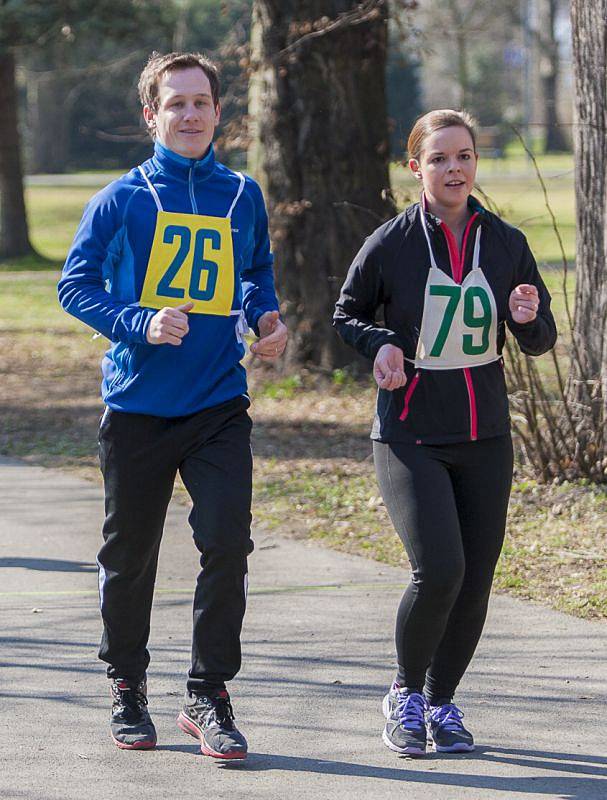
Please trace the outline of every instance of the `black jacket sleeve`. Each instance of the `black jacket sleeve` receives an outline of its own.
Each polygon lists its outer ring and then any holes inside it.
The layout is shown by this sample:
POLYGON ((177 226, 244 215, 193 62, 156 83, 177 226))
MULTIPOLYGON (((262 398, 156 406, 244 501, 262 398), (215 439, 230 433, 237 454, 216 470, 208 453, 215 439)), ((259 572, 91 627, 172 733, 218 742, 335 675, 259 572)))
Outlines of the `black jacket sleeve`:
POLYGON ((394 332, 376 323, 376 311, 384 302, 383 266, 387 255, 377 234, 372 234, 365 242, 351 264, 335 308, 333 324, 343 341, 364 356, 373 360, 382 345, 391 344, 403 348, 402 343, 394 332))
POLYGON ((539 306, 537 316, 532 322, 521 324, 514 321, 508 309, 507 324, 509 329, 515 337, 523 353, 535 356, 543 354, 552 348, 556 342, 557 332, 555 321, 550 309, 551 297, 539 273, 535 259, 524 236, 521 235, 522 241, 522 250, 514 276, 514 281, 511 291, 518 285, 524 283, 533 285, 537 288, 539 297, 539 306))

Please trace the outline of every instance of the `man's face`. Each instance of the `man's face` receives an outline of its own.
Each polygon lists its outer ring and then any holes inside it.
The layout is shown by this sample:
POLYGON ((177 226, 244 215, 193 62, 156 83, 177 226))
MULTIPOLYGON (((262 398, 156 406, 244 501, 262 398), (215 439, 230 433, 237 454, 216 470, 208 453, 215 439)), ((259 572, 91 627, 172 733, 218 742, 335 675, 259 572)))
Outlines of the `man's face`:
POLYGON ((220 106, 214 106, 209 79, 201 68, 192 67, 187 69, 167 72, 161 76, 158 86, 158 106, 156 110, 145 105, 143 112, 147 124, 155 130, 155 136, 158 141, 172 151, 187 158, 198 159, 203 157, 213 139, 215 129, 220 119, 220 106))

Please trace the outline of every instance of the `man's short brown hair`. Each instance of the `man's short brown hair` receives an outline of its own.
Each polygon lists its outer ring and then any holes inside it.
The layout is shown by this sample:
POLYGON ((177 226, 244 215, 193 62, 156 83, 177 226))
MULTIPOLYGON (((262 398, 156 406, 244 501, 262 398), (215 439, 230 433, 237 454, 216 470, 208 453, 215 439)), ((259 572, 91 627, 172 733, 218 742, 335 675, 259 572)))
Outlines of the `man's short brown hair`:
POLYGON ((140 76, 138 84, 139 95, 142 106, 147 106, 154 110, 158 109, 158 85, 162 76, 167 72, 183 70, 195 67, 200 68, 208 78, 210 84, 213 102, 216 108, 219 104, 220 85, 217 67, 211 60, 201 53, 192 53, 174 52, 164 55, 153 51, 140 76))

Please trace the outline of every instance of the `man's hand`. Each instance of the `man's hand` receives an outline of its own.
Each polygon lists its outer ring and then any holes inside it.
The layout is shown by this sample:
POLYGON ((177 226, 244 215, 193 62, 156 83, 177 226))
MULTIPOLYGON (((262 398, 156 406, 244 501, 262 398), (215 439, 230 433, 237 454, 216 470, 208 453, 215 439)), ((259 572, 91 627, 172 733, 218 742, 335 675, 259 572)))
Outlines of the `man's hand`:
POLYGON ((188 313, 194 306, 193 302, 189 302, 174 308, 166 307, 161 309, 151 318, 146 335, 147 342, 151 344, 156 345, 167 343, 176 346, 181 345, 183 337, 189 332, 188 317, 188 313))
POLYGON ((287 329, 283 322, 280 320, 278 311, 270 311, 261 315, 258 322, 258 327, 260 335, 259 339, 251 345, 251 352, 257 357, 264 361, 275 361, 284 351, 286 346, 288 334, 287 329))
POLYGON ((400 348, 390 344, 385 344, 380 348, 374 361, 373 372, 374 377, 379 388, 392 391, 405 385, 407 380, 404 370, 404 356, 403 352, 400 348))
POLYGON ((539 297, 537 288, 534 285, 522 284, 514 288, 509 298, 509 307, 513 320, 519 324, 524 324, 535 320, 539 306, 539 297))

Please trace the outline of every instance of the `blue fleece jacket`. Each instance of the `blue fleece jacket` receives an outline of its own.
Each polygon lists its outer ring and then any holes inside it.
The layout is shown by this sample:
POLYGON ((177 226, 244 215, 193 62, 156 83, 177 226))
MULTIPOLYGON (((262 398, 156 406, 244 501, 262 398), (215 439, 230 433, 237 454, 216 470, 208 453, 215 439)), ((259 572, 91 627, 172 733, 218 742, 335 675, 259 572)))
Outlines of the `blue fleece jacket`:
MULTIPOLYGON (((109 339, 112 344, 102 363, 102 395, 105 403, 114 410, 168 417, 188 415, 247 393, 246 374, 240 363, 245 350, 238 332, 238 309, 242 309, 248 325, 257 332, 257 321, 264 312, 279 309, 274 288, 266 209, 259 186, 248 175, 231 215, 234 276, 231 314, 190 313, 189 330, 178 347, 170 344, 152 345, 146 341, 147 326, 158 309, 140 304, 157 222, 157 203, 139 167, 134 169, 97 193, 87 205, 57 286, 62 307, 109 339)), ((226 218, 241 184, 240 176, 215 160, 213 145, 201 160, 189 160, 156 143, 153 157, 141 165, 165 212, 226 218)), ((179 270, 196 271, 196 294, 203 299, 211 292, 209 276, 205 292, 200 291, 201 276, 224 268, 212 261, 217 235, 205 230, 199 251, 179 227, 164 228, 164 247, 170 251, 165 270, 162 261, 158 293, 168 295, 166 306, 187 301, 187 295, 181 300, 170 299, 185 290, 175 288, 179 270)))

